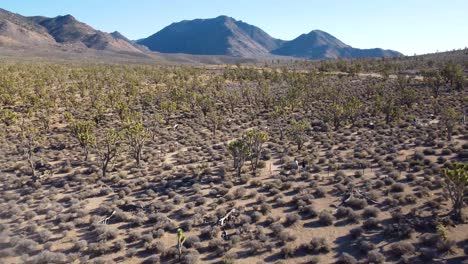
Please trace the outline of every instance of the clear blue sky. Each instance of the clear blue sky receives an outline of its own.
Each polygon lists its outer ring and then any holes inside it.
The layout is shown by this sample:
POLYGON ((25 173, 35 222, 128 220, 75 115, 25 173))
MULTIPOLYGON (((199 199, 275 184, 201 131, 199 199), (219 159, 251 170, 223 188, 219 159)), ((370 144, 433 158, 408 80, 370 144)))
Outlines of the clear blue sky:
POLYGON ((187 19, 215 17, 219 15, 227 15, 259 27, 274 37, 289 40, 315 29, 323 30, 335 36, 347 44, 359 48, 369 48, 378 47, 397 50, 408 55, 463 48, 468 46, 468 0, 319 0, 159 0, 1 0, 0 7, 27 16, 37 15, 50 16, 69 14, 99 30, 110 32, 117 30, 132 40, 147 37, 173 22, 187 19))

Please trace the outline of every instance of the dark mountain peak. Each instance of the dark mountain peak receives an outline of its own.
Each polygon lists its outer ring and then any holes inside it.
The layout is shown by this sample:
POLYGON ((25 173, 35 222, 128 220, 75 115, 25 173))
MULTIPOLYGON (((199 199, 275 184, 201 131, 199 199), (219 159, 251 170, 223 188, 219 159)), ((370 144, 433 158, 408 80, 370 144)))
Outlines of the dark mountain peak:
POLYGON ((55 18, 56 20, 61 22, 64 23, 71 23, 78 22, 78 20, 76 18, 69 14, 62 16, 58 16, 55 18))
POLYGON ((117 39, 125 40, 129 41, 126 37, 119 32, 117 31, 113 31, 115 32, 110 33, 110 35, 117 39))
POLYGON ((268 55, 269 51, 278 47, 282 41, 273 38, 263 31, 256 27, 235 19, 225 15, 214 18, 204 19, 186 20, 176 23, 171 24, 155 34, 145 39, 140 40, 136 43, 146 46, 151 50, 166 53, 182 53, 202 55, 227 55, 245 57, 254 57, 260 55, 268 55))
POLYGON ((213 19, 204 19, 207 20, 223 21, 237 21, 233 18, 225 15, 221 15, 213 19))
POLYGON ((402 55, 399 53, 391 50, 373 49, 356 49, 344 43, 335 37, 328 33, 320 30, 313 30, 307 34, 303 34, 293 40, 287 42, 277 49, 272 51, 272 53, 278 55, 289 56, 313 59, 324 59, 345 58, 368 57, 392 57, 402 55))

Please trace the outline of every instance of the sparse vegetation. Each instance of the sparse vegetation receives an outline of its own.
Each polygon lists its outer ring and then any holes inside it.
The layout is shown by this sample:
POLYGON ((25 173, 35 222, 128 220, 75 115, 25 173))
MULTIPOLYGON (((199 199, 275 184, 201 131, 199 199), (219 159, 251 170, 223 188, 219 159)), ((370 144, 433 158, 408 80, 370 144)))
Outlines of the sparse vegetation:
POLYGON ((466 92, 463 88, 456 88, 460 79, 447 72, 461 72, 440 62, 434 65, 440 76, 431 75, 426 79, 400 73, 393 60, 347 60, 336 66, 334 62, 293 62, 256 67, 246 65, 206 68, 197 67, 99 66, 41 64, 40 68, 25 64, 0 66, 0 122, 2 137, 0 215, 0 257, 7 263, 106 263, 132 261, 142 263, 242 263, 283 261, 294 263, 373 263, 430 261, 441 257, 455 263, 466 252, 458 234, 467 233, 463 211, 466 200, 466 164, 462 162, 467 148, 466 127, 459 119, 466 92), (356 74, 371 69, 391 71, 386 78, 356 74), (350 74, 322 73, 316 71, 332 68, 349 70, 350 74), (445 217, 451 209, 454 219, 445 217))

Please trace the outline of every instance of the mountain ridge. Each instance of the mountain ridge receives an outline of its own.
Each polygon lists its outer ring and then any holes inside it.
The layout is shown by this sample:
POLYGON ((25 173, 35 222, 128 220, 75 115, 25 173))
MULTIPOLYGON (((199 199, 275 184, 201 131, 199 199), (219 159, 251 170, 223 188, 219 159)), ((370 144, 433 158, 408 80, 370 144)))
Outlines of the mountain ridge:
POLYGON ((6 46, 18 47, 67 48, 73 50, 86 48, 98 50, 108 50, 117 52, 134 53, 143 53, 143 49, 121 35, 117 36, 97 30, 86 24, 79 21, 71 15, 58 16, 51 18, 43 16, 34 16, 28 17, 13 13, 0 8, 0 44, 6 46))
POLYGON ((136 42, 147 47, 152 51, 168 53, 180 53, 206 55, 225 55, 245 57, 253 57, 273 55, 290 56, 299 58, 316 59, 353 58, 364 57, 392 57, 403 55, 396 51, 377 48, 371 49, 359 49, 349 46, 330 34, 320 30, 314 30, 307 34, 303 34, 290 41, 274 38, 260 28, 227 16, 223 15, 215 18, 187 20, 173 23, 152 35, 136 42))
POLYGON ((144 57, 150 58, 159 56, 167 53, 166 58, 172 54, 178 54, 177 59, 184 55, 197 56, 230 56, 238 58, 255 59, 324 59, 370 57, 388 57, 401 56, 402 54, 392 50, 374 49, 357 49, 348 45, 326 32, 318 30, 314 30, 289 41, 282 40, 271 36, 260 28, 242 21, 223 15, 214 18, 187 20, 173 23, 148 37, 134 41, 130 40, 118 31, 108 33, 95 29, 89 25, 80 21, 71 15, 66 15, 53 17, 37 16, 26 17, 0 8, 0 47, 26 50, 27 49, 49 50, 53 52, 58 50, 79 53, 89 49, 97 51, 106 51, 106 54, 118 54, 133 55, 139 58, 144 57))

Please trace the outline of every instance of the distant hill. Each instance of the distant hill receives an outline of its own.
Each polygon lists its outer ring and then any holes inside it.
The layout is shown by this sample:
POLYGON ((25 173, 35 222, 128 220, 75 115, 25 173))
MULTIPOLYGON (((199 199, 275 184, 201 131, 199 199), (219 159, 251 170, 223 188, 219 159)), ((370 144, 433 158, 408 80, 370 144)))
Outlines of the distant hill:
POLYGON ((8 57, 23 56, 35 54, 39 57, 44 56, 48 58, 55 57, 61 59, 68 56, 74 59, 83 56, 91 59, 109 57, 109 61, 118 60, 141 61, 146 63, 154 59, 171 62, 215 62, 226 63, 243 61, 288 60, 298 58, 319 59, 368 57, 385 57, 400 56, 401 54, 395 51, 378 49, 357 49, 345 44, 328 33, 316 30, 302 35, 291 41, 286 41, 274 38, 258 27, 246 23, 227 16, 221 16, 210 19, 203 19, 187 20, 171 24, 160 31, 146 38, 135 41, 131 41, 117 31, 110 33, 100 31, 78 20, 71 15, 58 16, 53 18, 41 16, 26 17, 0 8, 0 56, 8 57))
POLYGON ((178 53, 212 55, 225 55, 243 57, 263 57, 275 55, 314 59, 348 58, 367 57, 388 57, 401 56, 402 54, 395 51, 379 49, 357 49, 345 44, 326 32, 315 30, 308 34, 304 34, 291 41, 286 41, 274 38, 259 28, 227 16, 222 16, 212 19, 203 19, 187 20, 171 24, 160 31, 147 38, 138 40, 137 43, 147 46, 150 50, 165 53, 178 53))
POLYGON ((31 17, 26 17, 12 13, 0 8, 0 45, 14 47, 36 47, 49 48, 66 47, 72 49, 88 48, 98 50, 105 50, 118 52, 135 53, 142 53, 141 48, 119 34, 110 34, 94 29, 88 25, 77 20, 72 15, 60 16, 53 18, 39 16, 31 17))
POLYGON ((221 16, 211 19, 199 19, 174 23, 168 26, 150 37, 136 41, 142 45, 147 46, 150 50, 165 53, 182 53, 204 55, 225 55, 241 57, 252 57, 267 56, 271 50, 275 49, 281 46, 284 41, 273 38, 259 28, 226 16, 221 16))
POLYGON ((298 57, 312 59, 333 59, 340 58, 381 57, 390 57, 401 56, 402 54, 398 52, 390 50, 385 50, 377 48, 373 49, 358 49, 347 45, 333 36, 325 32, 319 30, 315 30, 307 34, 303 34, 294 40, 286 42, 279 48, 272 51, 273 54, 280 55, 298 57))

